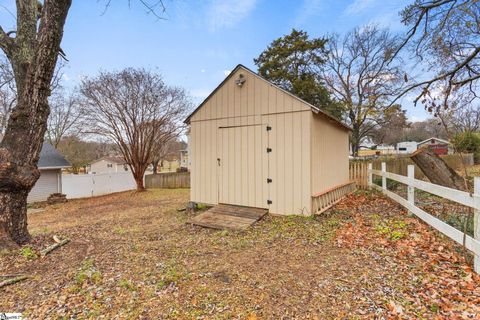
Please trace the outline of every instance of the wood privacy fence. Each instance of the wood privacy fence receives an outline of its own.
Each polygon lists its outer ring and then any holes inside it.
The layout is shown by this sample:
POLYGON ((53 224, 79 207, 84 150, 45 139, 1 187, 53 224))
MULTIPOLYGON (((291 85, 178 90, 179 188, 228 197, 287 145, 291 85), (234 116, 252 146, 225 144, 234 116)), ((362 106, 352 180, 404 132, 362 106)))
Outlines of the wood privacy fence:
POLYGON ((173 172, 171 173, 161 173, 146 175, 145 178, 145 184, 146 188, 190 188, 190 172, 173 172))
POLYGON ((387 171, 387 165, 384 161, 381 165, 381 170, 374 170, 371 164, 368 165, 368 185, 379 190, 386 195, 403 206, 426 223, 458 243, 464 246, 474 254, 474 270, 480 274, 480 177, 474 177, 474 191, 472 194, 462 191, 445 187, 421 180, 415 179, 415 168, 412 164, 407 167, 407 176, 401 175, 387 171), (415 205, 415 188, 474 209, 474 233, 472 237, 431 215, 415 205), (407 185, 407 200, 387 189, 387 179, 399 182, 403 184, 407 185), (381 176, 382 180, 381 187, 373 183, 373 175, 381 176))
POLYGON ((358 189, 367 189, 368 187, 368 163, 363 161, 353 161, 355 162, 350 162, 349 169, 349 175, 350 181, 354 181, 358 189))

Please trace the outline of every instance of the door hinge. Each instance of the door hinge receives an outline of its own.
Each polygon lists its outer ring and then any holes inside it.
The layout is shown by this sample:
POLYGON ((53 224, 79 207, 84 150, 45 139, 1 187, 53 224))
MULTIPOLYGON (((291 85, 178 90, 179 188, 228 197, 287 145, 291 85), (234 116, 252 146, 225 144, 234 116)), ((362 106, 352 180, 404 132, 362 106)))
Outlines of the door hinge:
POLYGON ((271 178, 267 178, 267 183, 272 183, 273 180, 271 178))
POLYGON ((268 148, 266 149, 267 153, 268 153, 272 152, 272 148, 268 148))
POLYGON ((270 126, 266 126, 266 131, 268 131, 272 130, 272 127, 270 126))
POLYGON ((271 200, 267 200, 267 204, 269 205, 273 203, 271 200))

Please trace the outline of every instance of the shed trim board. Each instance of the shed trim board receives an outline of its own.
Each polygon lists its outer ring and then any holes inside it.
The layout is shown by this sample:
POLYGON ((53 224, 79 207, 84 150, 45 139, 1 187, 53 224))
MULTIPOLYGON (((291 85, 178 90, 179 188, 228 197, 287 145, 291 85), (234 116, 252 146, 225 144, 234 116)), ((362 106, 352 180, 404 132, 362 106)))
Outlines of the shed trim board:
POLYGON ((215 205, 219 203, 264 208, 275 214, 294 214, 307 215, 312 214, 312 195, 322 191, 348 182, 348 145, 349 128, 300 99, 270 83, 240 64, 184 122, 190 124, 191 201, 215 205), (240 86, 235 83, 235 78, 241 73, 246 81, 240 86))

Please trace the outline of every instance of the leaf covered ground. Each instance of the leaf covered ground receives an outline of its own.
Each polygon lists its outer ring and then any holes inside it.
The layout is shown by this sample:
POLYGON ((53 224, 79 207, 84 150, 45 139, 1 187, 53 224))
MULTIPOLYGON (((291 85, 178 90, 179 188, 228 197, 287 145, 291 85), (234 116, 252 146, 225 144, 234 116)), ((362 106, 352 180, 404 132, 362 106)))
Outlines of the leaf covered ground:
POLYGON ((356 192, 320 217, 268 216, 247 231, 239 232, 210 230, 185 224, 192 215, 175 210, 184 206, 188 199, 188 190, 150 190, 144 193, 125 193, 74 201, 62 205, 48 206, 45 211, 29 215, 29 227, 34 239, 31 243, 15 251, 0 252, 0 276, 22 274, 30 276, 27 280, 0 289, 0 312, 21 312, 30 319, 288 319, 423 319, 480 319, 480 278, 474 274, 461 249, 408 214, 394 203, 375 193, 356 192), (53 242, 53 235, 70 238, 71 242, 43 258, 38 257, 40 250, 53 242))

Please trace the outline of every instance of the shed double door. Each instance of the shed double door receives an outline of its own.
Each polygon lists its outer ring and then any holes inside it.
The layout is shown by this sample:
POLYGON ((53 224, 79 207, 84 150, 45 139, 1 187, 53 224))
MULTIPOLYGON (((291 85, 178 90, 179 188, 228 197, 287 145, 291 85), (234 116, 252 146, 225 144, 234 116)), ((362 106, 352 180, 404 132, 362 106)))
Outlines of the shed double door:
POLYGON ((221 127, 218 129, 219 141, 217 162, 218 166, 218 191, 219 203, 262 208, 268 208, 268 154, 267 150, 268 142, 268 133, 266 125, 247 125, 243 126, 221 127))

